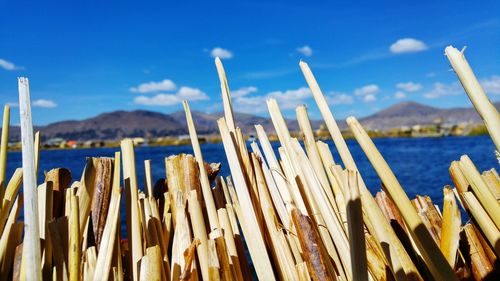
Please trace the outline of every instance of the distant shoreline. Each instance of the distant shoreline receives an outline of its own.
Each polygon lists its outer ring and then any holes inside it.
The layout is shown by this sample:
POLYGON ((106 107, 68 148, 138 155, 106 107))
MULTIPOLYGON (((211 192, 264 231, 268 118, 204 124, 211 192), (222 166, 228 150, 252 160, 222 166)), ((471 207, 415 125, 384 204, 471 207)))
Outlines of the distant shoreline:
MULTIPOLYGON (((433 136, 418 136, 414 137, 410 136, 374 136, 373 139, 436 139, 459 138, 467 138, 484 137, 488 134, 479 134, 477 135, 465 135, 441 136, 437 137, 433 136)), ((113 145, 93 147, 77 147, 73 148, 67 147, 63 148, 59 147, 42 147, 42 151, 52 151, 75 150, 108 149, 120 147, 118 140, 117 145, 113 145)), ((172 147, 191 146, 190 142, 185 143, 175 144, 167 144, 139 145, 135 148, 154 147, 172 147)), ((216 144, 223 143, 220 141, 213 141, 211 142, 202 142, 201 145, 210 144, 216 144)), ((13 149, 9 148, 8 152, 21 152, 21 149, 13 149)), ((321 141, 331 141, 331 138, 322 138, 321 141)), ((280 142, 276 139, 274 139, 270 142, 272 143, 280 142)), ((347 141, 353 139, 352 137, 346 137, 347 141)))

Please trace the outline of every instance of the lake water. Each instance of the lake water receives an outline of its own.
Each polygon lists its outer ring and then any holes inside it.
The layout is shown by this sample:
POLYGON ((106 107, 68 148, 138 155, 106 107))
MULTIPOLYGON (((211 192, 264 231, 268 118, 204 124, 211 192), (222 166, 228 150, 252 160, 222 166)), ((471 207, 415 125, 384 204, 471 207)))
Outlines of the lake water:
MULTIPOLYGON (((390 166, 411 199, 417 194, 429 195, 435 204, 442 206, 442 190, 445 185, 452 185, 448 170, 451 161, 459 159, 461 155, 468 154, 480 171, 493 168, 498 169, 498 163, 494 153, 494 144, 488 136, 474 137, 418 138, 382 138, 374 140, 375 144, 390 166)), ((41 151, 38 182, 43 181, 43 172, 58 167, 64 167, 70 169, 73 175, 73 180, 80 179, 85 163, 85 158, 92 156, 104 156, 113 157, 118 148, 100 148, 96 149, 54 150, 41 151)), ((168 147, 139 147, 135 149, 137 165, 138 184, 144 183, 144 170, 143 161, 148 159, 152 160, 153 182, 165 176, 164 158, 173 154, 186 153, 193 153, 191 146, 172 146, 168 147)), ((348 140, 347 144, 368 187, 372 192, 380 191, 380 180, 367 158, 355 140, 348 140)), ((201 149, 206 162, 222 162, 222 169, 220 175, 229 175, 229 169, 222 143, 216 144, 202 144, 201 149)), ((20 167, 22 162, 20 152, 10 152, 8 158, 7 176, 9 179, 16 167, 20 167)), ((336 152, 332 141, 328 141, 336 161, 340 161, 340 157, 336 152)), ((124 229, 125 218, 122 221, 122 234, 124 229)), ((273 143, 274 148, 277 149, 278 143, 273 143)), ((124 209, 122 207, 122 214, 124 218, 124 209)))

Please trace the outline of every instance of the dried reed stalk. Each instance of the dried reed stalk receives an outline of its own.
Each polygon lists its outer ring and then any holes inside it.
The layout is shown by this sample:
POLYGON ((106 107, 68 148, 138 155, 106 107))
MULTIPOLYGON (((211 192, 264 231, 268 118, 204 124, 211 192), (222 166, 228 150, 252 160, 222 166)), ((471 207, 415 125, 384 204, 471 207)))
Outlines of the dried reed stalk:
POLYGON ((219 272, 220 267, 219 262, 217 255, 216 245, 214 240, 209 240, 208 242, 209 262, 209 280, 212 281, 217 281, 221 280, 219 272))
POLYGON ((131 256, 132 280, 136 281, 140 278, 139 265, 140 261, 143 255, 143 247, 142 242, 143 240, 141 230, 141 223, 138 202, 138 192, 135 165, 135 158, 133 144, 132 140, 126 139, 121 141, 121 145, 123 164, 123 174, 126 197, 127 215, 127 230, 131 256))
POLYGON ((199 242, 196 248, 200 265, 203 280, 208 280, 208 237, 201 207, 199 203, 197 198, 197 194, 196 190, 192 190, 188 195, 188 206, 192 229, 193 229, 193 237, 199 241, 199 242))
POLYGON ((152 175, 151 168, 151 160, 146 160, 144 161, 145 179, 145 185, 148 197, 152 197, 154 196, 153 189, 152 175))
POLYGON ((174 196, 178 198, 175 201, 177 205, 177 214, 176 212, 177 220, 176 218, 177 223, 175 229, 173 239, 171 258, 171 281, 178 280, 183 272, 186 277, 186 272, 190 273, 196 270, 194 265, 188 264, 184 257, 184 253, 186 249, 188 249, 192 241, 192 237, 189 223, 186 215, 185 204, 183 200, 183 196, 181 191, 177 190, 174 196))
POLYGON ((16 221, 20 213, 23 203, 23 196, 18 196, 14 203, 12 210, 9 215, 8 219, 3 232, 0 239, 0 276, 2 280, 7 280, 13 261, 14 256, 13 256, 15 248, 19 243, 21 237, 17 238, 18 234, 17 235, 18 229, 17 231, 16 221))
POLYGON ((107 218, 108 210, 112 196, 113 164, 113 159, 103 157, 98 159, 96 170, 93 197, 91 207, 91 211, 94 234, 95 238, 96 247, 99 251, 103 233, 107 218))
MULTIPOLYGON (((9 131, 10 117, 10 106, 5 104, 3 114, 2 130, 0 148, 0 202, 2 202, 4 197, 4 192, 6 177, 7 160, 8 140, 9 131)), ((0 208, 1 211, 1 205, 0 208)))
POLYGON ((8 183, 4 194, 2 206, 0 214, 0 235, 3 235, 4 226, 9 214, 11 207, 18 192, 20 188, 22 181, 22 176, 23 168, 17 168, 8 183))
POLYGON ((463 174, 469 183, 472 190, 484 209, 496 226, 498 231, 500 228, 500 205, 497 201, 492 194, 475 166, 467 155, 463 155, 459 163, 459 166, 463 174))
POLYGON ((38 203, 36 189, 36 157, 33 145, 33 130, 29 86, 28 78, 18 77, 19 95, 19 103, 21 130, 22 146, 23 180, 24 202, 25 227, 25 234, 23 252, 23 263, 27 264, 26 271, 26 276, 30 276, 33 280, 42 280, 41 263, 41 250, 39 238, 38 207, 38 203))
MULTIPOLYGON (((281 167, 275 155, 266 133, 261 125, 256 125, 255 127, 262 149, 269 166, 271 173, 281 197, 286 207, 289 212, 294 206, 300 210, 303 214, 307 213, 306 208, 299 191, 295 186, 288 182, 284 175, 281 167)), ((290 224, 290 219, 283 221, 285 227, 289 228, 290 224)))
POLYGON ((295 264, 292 253, 287 243, 286 239, 280 226, 276 223, 277 219, 267 185, 262 171, 260 162, 256 155, 252 153, 252 163, 254 164, 254 168, 260 201, 260 205, 268 234, 270 240, 270 244, 275 256, 275 261, 283 279, 288 280, 297 280, 298 276, 295 268, 295 264))
POLYGON ((384 184, 385 190, 391 197, 396 199, 394 202, 402 216, 415 243, 423 257, 423 260, 429 269, 433 277, 439 280, 458 280, 455 274, 436 244, 432 240, 431 236, 425 227, 422 221, 413 207, 409 199, 390 168, 365 131, 354 117, 349 117, 346 121, 353 132, 355 137, 375 169, 384 184))
POLYGON ((482 87, 474 74, 463 53, 465 49, 465 47, 461 52, 452 46, 445 47, 445 53, 468 96, 475 108, 483 120, 493 141, 496 145, 497 151, 500 151, 500 115, 486 95, 482 87))
POLYGON ((466 202, 472 215, 484 234, 484 235, 493 247, 496 254, 500 257, 500 231, 496 227, 493 222, 483 208, 482 208, 480 203, 477 199, 472 192, 465 192, 463 195, 466 202))
POLYGON ((470 258, 471 264, 472 274, 476 280, 482 280, 486 279, 488 275, 492 273, 494 269, 487 256, 476 234, 472 225, 468 222, 463 229, 468 247, 468 254, 470 258))
MULTIPOLYGON (((416 280, 421 280, 422 278, 394 231, 384 217, 366 186, 361 177, 360 185, 360 189, 362 204, 365 209, 364 213, 366 214, 374 228, 370 230, 373 234, 379 245, 389 245, 389 247, 381 247, 394 273, 397 280, 406 280, 408 277, 416 280)), ((322 92, 314 76, 306 62, 300 61, 299 65, 307 82, 336 147, 346 168, 352 170, 358 170, 354 161, 348 149, 345 141, 329 107, 325 97, 322 92)))
POLYGON ((50 238, 48 227, 48 223, 53 217, 53 191, 51 183, 42 183, 38 188, 39 212, 40 234, 40 238, 43 242, 42 267, 42 272, 44 279, 52 278, 52 242, 50 238))
POLYGON ((238 200, 241 205, 241 217, 243 221, 241 224, 245 237, 253 237, 250 239, 246 240, 253 263, 254 262, 257 275, 261 280, 275 280, 272 268, 264 242, 263 236, 260 229, 250 196, 243 170, 238 159, 237 151, 232 139, 227 125, 225 119, 222 118, 218 120, 218 124, 221 134, 225 151, 238 195, 238 200))
POLYGON ((214 230, 219 228, 219 224, 215 204, 209 182, 207 173, 204 164, 204 162, 200 147, 196 130, 189 106, 188 102, 183 100, 184 111, 185 109, 187 123, 191 141, 195 157, 198 164, 199 169, 200 173, 200 179, 201 187, 208 217, 209 221, 210 229, 214 230))
POLYGON ((141 260, 141 268, 140 281, 158 281, 162 280, 162 260, 160 250, 160 248, 157 244, 156 246, 150 247, 146 249, 146 254, 141 260))
POLYGON ((301 168, 304 174, 305 182, 311 190, 311 194, 317 204, 317 208, 321 213, 327 228, 331 235, 337 249, 344 268, 347 272, 348 278, 352 279, 352 269, 350 252, 346 235, 331 206, 327 200, 326 196, 320 186, 320 184, 314 176, 314 171, 304 152, 296 140, 295 140, 293 149, 297 155, 297 163, 301 168))
POLYGON ((353 280, 368 280, 368 275, 366 251, 366 247, 363 222, 363 217, 358 182, 359 175, 356 171, 348 170, 348 181, 349 195, 347 198, 347 207, 346 211, 347 213, 349 240, 352 272, 353 276, 353 280))
POLYGON ((222 63, 220 59, 216 56, 215 62, 220 82, 221 91, 224 110, 224 116, 227 123, 228 128, 230 132, 235 133, 236 128, 234 120, 234 115, 232 110, 232 106, 230 96, 230 92, 228 83, 224 68, 222 63))
MULTIPOLYGON (((114 160, 113 183, 110 202, 108 208, 108 212, 102 234, 101 245, 97 257, 94 276, 93 277, 94 280, 108 280, 110 273, 111 275, 112 260, 117 254, 119 249, 115 249, 120 245, 115 241, 118 241, 118 235, 120 211, 119 212, 121 195, 121 189, 119 185, 121 164, 120 157, 120 152, 116 152, 114 160)), ((121 255, 117 258, 121 261, 121 255)))
POLYGON ((91 211, 93 194, 95 189, 95 180, 97 165, 98 167, 99 158, 89 157, 85 166, 80 182, 73 184, 78 184, 77 195, 78 194, 80 215, 79 220, 81 222, 80 227, 80 235, 85 238, 84 233, 87 226, 87 222, 91 211))
POLYGON ((297 119, 302 132, 303 133, 304 143, 307 153, 309 159, 318 179, 321 184, 323 189, 327 195, 330 202, 338 214, 338 210, 334 199, 334 195, 330 187, 326 173, 321 161, 321 158, 314 137, 310 121, 308 115, 306 107, 303 105, 296 108, 297 119))
POLYGON ((455 266, 460 237, 461 219, 460 212, 456 203, 454 194, 450 187, 446 187, 443 189, 444 197, 443 215, 442 222, 442 228, 441 235, 440 248, 451 267, 454 268, 455 266))
POLYGON ((495 169, 493 167, 491 170, 485 171, 482 173, 482 177, 485 182, 487 185, 490 191, 493 195, 496 200, 500 202, 500 179, 495 169))
POLYGON ((79 207, 77 195, 71 194, 71 213, 69 221, 69 281, 76 281, 80 280, 81 247, 80 244, 81 240, 80 235, 79 212, 79 207))

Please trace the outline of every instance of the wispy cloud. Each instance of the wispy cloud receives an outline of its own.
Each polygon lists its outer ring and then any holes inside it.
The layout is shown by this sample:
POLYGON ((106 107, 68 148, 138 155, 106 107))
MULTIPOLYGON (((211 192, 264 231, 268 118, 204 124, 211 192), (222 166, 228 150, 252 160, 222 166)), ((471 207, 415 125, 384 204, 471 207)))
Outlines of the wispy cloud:
POLYGON ((218 57, 221 59, 230 59, 233 57, 233 53, 227 49, 226 49, 219 47, 214 47, 210 52, 210 54, 213 58, 218 57))
POLYGON ((292 68, 283 69, 265 70, 259 71, 255 71, 247 72, 242 74, 241 77, 247 79, 267 79, 285 76, 288 75, 295 73, 299 71, 298 67, 296 68, 290 67, 292 68))
POLYGON ((268 93, 264 95, 257 95, 251 96, 249 95, 235 98, 234 103, 235 107, 237 107, 239 111, 244 112, 252 113, 259 112, 263 112, 267 111, 266 100, 270 98, 273 98, 277 100, 281 108, 285 110, 292 109, 296 108, 299 105, 303 104, 306 99, 310 98, 312 94, 309 89, 305 87, 301 87, 301 88, 282 91, 273 91, 268 93))
POLYGON ((499 95, 500 95, 500 76, 494 75, 493 76, 483 79, 480 80, 480 84, 481 84, 485 92, 490 94, 499 95))
POLYGON ((361 64, 366 62, 379 60, 389 58, 395 55, 391 53, 386 51, 379 50, 375 50, 355 57, 348 60, 336 63, 322 63, 311 65, 315 68, 332 69, 340 69, 357 65, 361 64))
POLYGON ((378 85, 374 84, 370 84, 359 88, 357 88, 354 90, 354 94, 358 96, 363 96, 371 94, 375 94, 379 92, 380 90, 378 85))
POLYGON ((406 97, 406 96, 405 92, 399 91, 397 91, 394 95, 395 98, 398 99, 402 99, 406 97))
POLYGON ((345 93, 344 93, 331 92, 326 95, 326 99, 328 103, 328 104, 333 105, 347 104, 351 104, 355 101, 354 100, 352 96, 345 93))
MULTIPOLYGON (((433 84, 432 89, 424 93, 423 96, 428 99, 435 99, 444 97, 453 96, 464 94, 464 89, 458 81, 449 83, 437 82, 433 84)), ((496 75, 491 76, 486 78, 479 79, 479 81, 484 90, 487 94, 496 95, 500 95, 500 76, 496 75)))
POLYGON ((9 71, 17 70, 18 69, 22 69, 22 67, 16 66, 14 63, 1 58, 0 59, 0 68, 2 68, 9 71))
POLYGON ((301 47, 296 48, 296 51, 301 54, 307 57, 309 57, 313 55, 313 50, 310 46, 306 45, 301 47))
POLYGON ((417 83, 409 81, 410 82, 403 82, 396 84, 396 88, 407 92, 414 92, 418 91, 422 89, 422 85, 419 83, 417 83))
POLYGON ((208 95, 199 89, 182 86, 177 93, 170 94, 162 93, 152 96, 146 96, 142 95, 134 98, 134 103, 137 104, 151 106, 169 106, 179 104, 182 100, 197 101, 207 100, 209 99, 208 95))
POLYGON ((176 85, 175 84, 172 80, 168 79, 164 79, 164 80, 156 82, 152 81, 152 82, 143 83, 135 87, 128 89, 132 92, 137 93, 143 93, 141 94, 147 93, 165 91, 172 91, 176 89, 176 85))
POLYGON ((439 82, 435 82, 437 83, 434 83, 432 89, 429 91, 425 92, 423 96, 428 99, 435 99, 448 96, 452 96, 461 94, 463 91, 461 87, 458 82, 454 82, 447 84, 439 82))
POLYGON ((428 46, 422 41, 412 38, 401 38, 403 39, 399 39, 389 47, 390 51, 395 54, 412 53, 423 51, 428 49, 428 46))
POLYGON ((32 103, 33 107, 48 108, 53 108, 57 107, 57 105, 54 101, 46 99, 39 99, 32 101, 32 103))
POLYGON ((371 84, 358 88, 354 89, 354 94, 362 98, 364 102, 372 102, 376 100, 376 95, 380 90, 379 86, 375 84, 371 84))
POLYGON ((258 91, 257 87, 253 86, 248 86, 250 87, 243 87, 231 92, 231 97, 234 98, 238 98, 246 96, 252 93, 254 93, 258 91))

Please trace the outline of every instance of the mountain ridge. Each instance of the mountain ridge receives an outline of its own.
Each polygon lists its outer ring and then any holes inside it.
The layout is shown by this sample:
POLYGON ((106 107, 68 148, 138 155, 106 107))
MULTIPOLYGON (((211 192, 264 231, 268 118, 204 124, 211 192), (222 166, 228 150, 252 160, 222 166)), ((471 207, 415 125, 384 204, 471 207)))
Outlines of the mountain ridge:
MULTIPOLYGON (((91 140, 116 140, 127 137, 149 137, 176 136, 188 134, 184 111, 178 111, 167 114, 155 111, 141 110, 126 111, 122 110, 102 113, 88 119, 59 121, 43 126, 38 126, 34 129, 41 131, 42 139, 59 138, 82 141, 91 140)), ((412 126, 418 124, 431 124, 438 118, 442 118, 443 122, 449 124, 469 123, 478 124, 482 122, 479 116, 472 107, 468 108, 440 108, 411 101, 396 104, 365 117, 358 119, 369 130, 383 130, 405 126, 412 126)), ((223 116, 223 112, 213 113, 206 113, 198 111, 191 111, 198 133, 202 135, 218 134, 217 119, 223 116)), ((261 124, 268 133, 274 132, 274 127, 270 118, 245 113, 235 112, 236 125, 241 127, 243 133, 254 133, 254 124, 261 124)), ((9 138, 12 143, 20 140, 20 132, 19 127, 11 127, 9 138)), ((290 131, 299 132, 299 127, 297 121, 293 119, 286 119, 290 131)), ((324 122, 320 120, 311 120, 313 129, 318 129, 324 122)), ((336 120, 342 130, 347 128, 345 120, 336 120)), ((500 110, 500 102, 495 102, 494 106, 500 110)))

